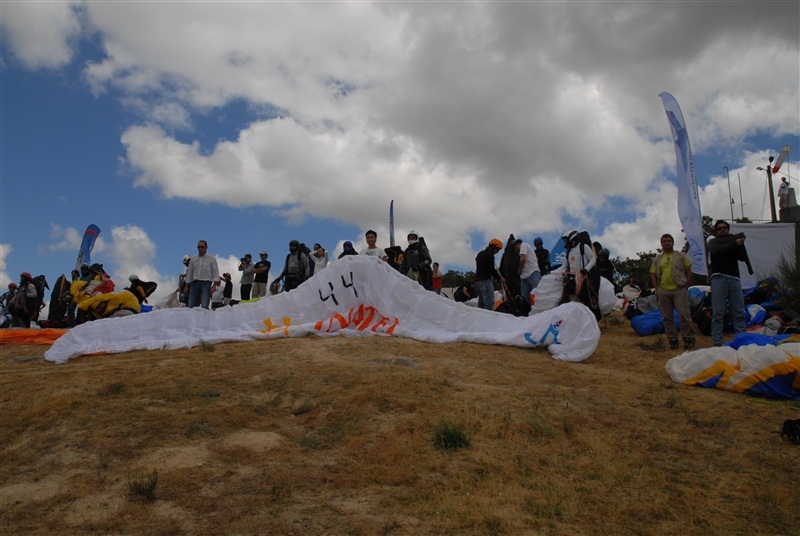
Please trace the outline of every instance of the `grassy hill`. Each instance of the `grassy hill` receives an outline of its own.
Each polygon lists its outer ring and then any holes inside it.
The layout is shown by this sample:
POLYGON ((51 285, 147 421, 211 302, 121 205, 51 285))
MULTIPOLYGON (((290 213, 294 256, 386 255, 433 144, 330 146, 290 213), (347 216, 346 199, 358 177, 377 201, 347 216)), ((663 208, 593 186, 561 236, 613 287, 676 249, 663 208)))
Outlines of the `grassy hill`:
MULTIPOLYGON (((800 406, 672 383, 662 367, 672 355, 661 336, 638 338, 625 320, 604 320, 599 348, 587 362, 573 364, 554 361, 547 351, 471 344, 429 344, 392 337, 330 337, 209 345, 188 350, 85 356, 58 366, 42 360, 43 347, 7 346, 0 348, 0 531, 4 534, 572 534, 800 534, 800 448, 782 440, 776 432, 786 418, 800 418, 800 406)), ((697 346, 710 346, 710 339, 701 337, 697 346)))

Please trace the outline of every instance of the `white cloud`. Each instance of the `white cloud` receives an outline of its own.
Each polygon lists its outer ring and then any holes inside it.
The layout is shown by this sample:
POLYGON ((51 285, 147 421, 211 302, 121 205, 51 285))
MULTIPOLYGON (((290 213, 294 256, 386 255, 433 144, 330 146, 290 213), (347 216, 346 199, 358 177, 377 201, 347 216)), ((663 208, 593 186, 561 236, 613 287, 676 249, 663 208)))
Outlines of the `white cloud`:
POLYGON ((32 69, 61 67, 70 61, 81 29, 76 10, 78 2, 61 1, 57 2, 3 2, 1 19, 4 36, 16 56, 23 64, 32 69))
POLYGON ((178 287, 178 275, 160 274, 153 265, 156 257, 157 248, 145 230, 135 225, 127 225, 111 228, 112 241, 108 253, 108 263, 104 262, 104 267, 114 281, 118 292, 129 285, 129 276, 136 275, 143 281, 154 281, 159 285, 152 297, 147 300, 153 305, 178 287))
POLYGON ((10 276, 7 272, 7 259, 14 249, 10 244, 0 243, 0 294, 6 291, 7 287, 10 282, 16 282, 16 279, 10 276))
MULTIPOLYGON (((663 231, 679 235, 673 183, 674 155, 659 93, 668 90, 679 100, 687 120, 695 155, 729 143, 731 174, 741 173, 748 217, 763 215, 754 163, 765 154, 744 153, 739 141, 759 131, 796 136, 800 128, 797 3, 781 4, 782 16, 774 17, 763 2, 736 2, 724 7, 704 2, 599 4, 585 3, 174 3, 96 2, 83 4, 87 29, 97 33, 104 57, 85 66, 85 76, 94 91, 111 93, 144 118, 126 129, 121 139, 136 186, 151 188, 165 197, 219 202, 236 207, 262 205, 275 209, 292 225, 311 215, 351 222, 365 229, 384 219, 389 199, 396 200, 399 237, 412 227, 425 235, 435 257, 445 264, 472 265, 474 256, 469 236, 506 238, 509 230, 525 237, 564 229, 567 221, 579 221, 618 256, 655 248, 663 231), (237 99, 257 110, 279 110, 279 117, 250 116, 236 136, 205 147, 202 134, 191 131, 192 119, 210 114, 237 99)), ((726 179, 715 175, 701 194, 705 214, 731 215, 726 179)), ((59 51, 50 64, 66 61, 76 26, 63 22, 49 26, 59 51)), ((36 47, 12 36, 11 44, 19 57, 37 57, 36 47)), ((377 228, 382 242, 388 245, 387 229, 377 228)), ((10 21, 17 35, 21 18, 10 21)))

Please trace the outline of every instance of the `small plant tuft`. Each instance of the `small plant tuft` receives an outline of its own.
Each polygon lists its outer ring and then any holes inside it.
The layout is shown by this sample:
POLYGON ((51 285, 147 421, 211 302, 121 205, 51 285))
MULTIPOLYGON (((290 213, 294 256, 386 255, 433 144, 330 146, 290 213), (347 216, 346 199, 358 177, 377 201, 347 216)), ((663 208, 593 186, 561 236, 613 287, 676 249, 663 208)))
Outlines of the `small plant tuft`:
POLYGON ((440 450, 454 450, 470 446, 470 441, 462 425, 454 423, 450 423, 442 421, 436 427, 434 431, 433 442, 434 447, 440 450))
POLYGON ((128 481, 128 487, 131 495, 136 501, 150 502, 154 500, 154 496, 158 481, 157 471, 154 469, 151 473, 147 474, 142 472, 135 473, 128 481))
POLYGON ((114 382, 104 386, 100 392, 102 395, 111 396, 118 395, 124 393, 126 389, 124 383, 120 382, 114 382))
POLYGON ((665 337, 663 336, 656 337, 658 338, 637 342, 637 346, 642 349, 648 351, 662 351, 667 349, 668 345, 665 337))
POLYGON ((201 339, 199 342, 200 349, 204 352, 215 352, 215 349, 216 350, 214 345, 206 341, 201 339))

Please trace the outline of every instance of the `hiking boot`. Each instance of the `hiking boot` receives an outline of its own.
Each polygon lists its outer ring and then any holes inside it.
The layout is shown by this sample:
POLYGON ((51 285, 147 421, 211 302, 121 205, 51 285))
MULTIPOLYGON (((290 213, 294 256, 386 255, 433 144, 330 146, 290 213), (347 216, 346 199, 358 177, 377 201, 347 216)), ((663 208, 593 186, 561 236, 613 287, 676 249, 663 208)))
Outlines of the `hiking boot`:
POLYGON ((684 338, 684 349, 687 350, 692 350, 695 346, 695 339, 684 338))
POLYGON ((678 349, 679 347, 679 342, 677 338, 669 338, 669 345, 670 349, 678 349))

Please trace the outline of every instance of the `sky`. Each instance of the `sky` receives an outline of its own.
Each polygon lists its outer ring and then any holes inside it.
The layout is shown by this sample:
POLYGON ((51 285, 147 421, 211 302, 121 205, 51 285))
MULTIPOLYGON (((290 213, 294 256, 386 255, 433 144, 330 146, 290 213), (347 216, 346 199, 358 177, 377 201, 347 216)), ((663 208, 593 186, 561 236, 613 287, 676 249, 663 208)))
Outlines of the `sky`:
POLYGON ((131 274, 159 283, 155 301, 176 288, 183 254, 195 254, 197 240, 206 240, 222 271, 232 272, 238 298, 238 258, 267 249, 274 277, 281 271, 290 240, 322 244, 335 260, 347 239, 361 250, 367 229, 378 231, 378 246, 389 247, 388 206, 393 199, 397 244, 405 247, 407 231, 416 230, 444 270, 474 271, 474 256, 491 238, 541 238, 551 247, 569 229, 586 230, 617 258, 657 249, 662 233, 683 237, 677 213, 676 164, 671 132, 658 94, 669 91, 681 105, 695 160, 702 212, 715 219, 745 216, 757 222, 771 219, 766 174, 756 169, 788 144, 792 150, 781 170, 800 193, 800 5, 797 1, 363 2, 149 2, 145 1, 23 2, 2 0, 0 14, 0 288, 23 272, 45 274, 50 282, 74 269, 82 234, 90 223, 102 229, 92 255, 122 288, 131 274))

